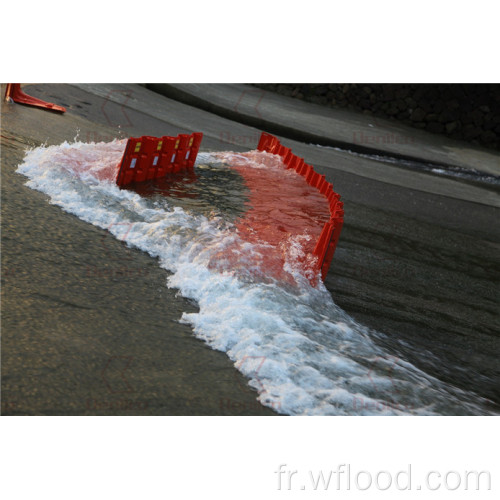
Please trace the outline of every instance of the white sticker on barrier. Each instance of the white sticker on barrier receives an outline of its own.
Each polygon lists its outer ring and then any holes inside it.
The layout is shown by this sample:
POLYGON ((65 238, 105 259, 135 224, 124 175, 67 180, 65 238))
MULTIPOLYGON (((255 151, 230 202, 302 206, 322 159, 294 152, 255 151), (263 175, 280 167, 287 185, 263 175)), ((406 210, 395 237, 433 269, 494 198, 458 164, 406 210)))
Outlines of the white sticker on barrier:
POLYGON ((131 160, 130 167, 131 169, 135 168, 136 163, 137 159, 138 158, 134 158, 131 160))
POLYGON ((156 166, 157 165, 159 156, 155 156, 153 162, 153 166, 156 166))

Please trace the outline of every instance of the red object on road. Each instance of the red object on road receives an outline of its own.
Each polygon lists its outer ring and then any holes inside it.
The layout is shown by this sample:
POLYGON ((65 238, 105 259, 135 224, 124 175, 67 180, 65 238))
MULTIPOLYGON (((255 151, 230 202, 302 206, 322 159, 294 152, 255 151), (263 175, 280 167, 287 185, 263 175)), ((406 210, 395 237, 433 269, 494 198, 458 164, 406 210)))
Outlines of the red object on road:
POLYGON ((159 138, 148 136, 143 136, 139 138, 129 138, 120 165, 116 180, 118 186, 123 187, 131 183, 162 178, 167 174, 193 168, 199 149, 203 135, 201 132, 190 134, 181 134, 176 137, 164 136, 159 138))
MULTIPOLYGON (((199 133, 181 134, 176 137, 165 136, 160 138, 147 136, 128 139, 125 151, 121 161, 116 180, 118 186, 123 187, 132 183, 164 178, 166 175, 193 168, 200 146, 203 134, 199 133)), ((324 280, 328 272, 337 244, 343 224, 343 205, 338 194, 334 192, 332 184, 326 181, 325 176, 315 172, 313 167, 292 153, 291 149, 283 146, 277 138, 263 131, 258 145, 257 150, 279 155, 287 168, 295 170, 316 193, 319 199, 324 198, 325 203, 322 217, 317 214, 311 221, 319 223, 314 227, 309 226, 313 239, 307 253, 316 257, 314 266, 324 280)), ((240 222, 238 228, 242 236, 250 241, 262 239, 275 246, 279 246, 283 232, 301 230, 304 221, 293 216, 293 209, 283 214, 269 188, 273 186, 274 182, 257 170, 238 168, 253 193, 250 198, 255 205, 240 222), (262 217, 262 213, 272 213, 274 209, 280 212, 277 218, 284 227, 270 223, 268 219, 262 217)), ((271 252, 268 256, 267 268, 279 276, 276 263, 271 252)), ((299 199, 289 199, 291 205, 300 204, 299 199)))
POLYGON ((270 134, 263 132, 260 139, 257 149, 263 151, 281 156, 282 160, 289 169, 293 169, 304 178, 309 185, 316 188, 323 195, 324 195, 329 206, 330 216, 330 220, 324 224, 323 228, 315 246, 313 253, 317 258, 317 268, 320 272, 323 280, 326 278, 338 241, 343 224, 343 217, 344 215, 343 204, 340 200, 340 195, 334 192, 332 184, 326 181, 325 176, 322 176, 315 172, 312 166, 305 164, 303 159, 293 155, 290 149, 283 147, 278 139, 270 134))
POLYGON ((58 112, 63 113, 67 111, 64 107, 51 103, 42 100, 28 95, 21 90, 20 84, 13 84, 11 83, 7 85, 5 96, 5 100, 11 100, 14 102, 40 108, 58 112))

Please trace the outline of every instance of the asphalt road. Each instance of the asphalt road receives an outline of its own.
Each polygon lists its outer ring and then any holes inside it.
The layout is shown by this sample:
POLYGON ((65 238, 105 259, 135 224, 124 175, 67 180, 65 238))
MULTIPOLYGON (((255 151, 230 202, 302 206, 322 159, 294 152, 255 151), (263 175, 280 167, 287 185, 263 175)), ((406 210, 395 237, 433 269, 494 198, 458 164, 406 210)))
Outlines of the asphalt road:
MULTIPOLYGON (((195 131, 204 132, 203 150, 253 150, 259 138, 259 130, 167 98, 137 85, 32 85, 29 93, 68 107, 65 116, 17 105, 2 103, 2 413, 7 414, 273 414, 255 402, 255 395, 224 354, 211 350, 191 335, 189 327, 175 322, 181 311, 197 307, 164 287, 166 275, 149 256, 125 247, 110 235, 48 204, 44 195, 23 186, 25 179, 14 172, 27 145, 58 144, 65 140, 99 141, 132 135, 164 135, 195 131), (116 276, 117 262, 127 260, 129 272, 116 276), (167 313, 157 306, 166 298, 172 306, 167 313), (171 334, 165 338, 164 324, 171 324, 171 334)), ((499 257, 498 192, 495 188, 427 174, 284 138, 282 142, 326 175, 345 202, 345 225, 326 284, 337 304, 358 321, 384 334, 378 341, 388 343, 396 354, 440 379, 490 399, 493 411, 500 411, 500 339, 498 315, 500 261, 499 257)))

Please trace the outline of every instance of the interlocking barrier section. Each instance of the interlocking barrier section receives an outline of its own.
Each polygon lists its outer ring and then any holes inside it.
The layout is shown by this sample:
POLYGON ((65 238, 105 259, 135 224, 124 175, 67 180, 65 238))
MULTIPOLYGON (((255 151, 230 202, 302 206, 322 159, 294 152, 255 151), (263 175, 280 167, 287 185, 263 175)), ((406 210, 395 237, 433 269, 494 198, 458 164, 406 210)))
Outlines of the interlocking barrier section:
POLYGON ((138 138, 129 138, 121 162, 116 180, 118 186, 123 187, 133 182, 140 182, 148 180, 161 178, 170 173, 175 173, 194 166, 203 135, 201 132, 190 134, 180 134, 176 137, 164 136, 160 138, 145 136, 138 138))
POLYGON ((324 226, 316 244, 313 253, 318 259, 317 269, 321 272, 321 276, 323 280, 325 279, 334 255, 343 224, 343 204, 340 200, 340 195, 334 192, 332 184, 326 181, 325 176, 316 173, 311 165, 305 163, 304 159, 293 154, 290 148, 284 147, 276 137, 263 131, 257 149, 263 151, 281 156, 283 162, 288 169, 293 169, 306 180, 309 185, 317 189, 324 196, 329 205, 330 219, 324 226))
POLYGON ((21 86, 19 83, 15 84, 10 83, 6 85, 5 100, 7 101, 11 101, 29 106, 31 106, 58 112, 62 113, 66 112, 66 108, 55 104, 47 102, 42 100, 28 95, 21 90, 21 86))
MULTIPOLYGON (((164 177, 168 174, 192 168, 195 163, 202 139, 202 132, 190 134, 180 134, 176 137, 165 136, 160 138, 146 136, 128 139, 125 151, 121 161, 116 181, 118 186, 123 187, 134 182, 140 182, 164 177)), ((280 156, 287 169, 293 169, 304 178, 308 185, 318 190, 328 203, 330 216, 329 221, 325 223, 312 253, 317 257, 317 269, 324 281, 331 264, 343 224, 343 204, 340 200, 340 195, 334 192, 332 184, 326 181, 326 177, 314 171, 313 167, 297 156, 293 154, 290 148, 284 147, 276 137, 263 131, 257 149, 266 152, 280 156)))

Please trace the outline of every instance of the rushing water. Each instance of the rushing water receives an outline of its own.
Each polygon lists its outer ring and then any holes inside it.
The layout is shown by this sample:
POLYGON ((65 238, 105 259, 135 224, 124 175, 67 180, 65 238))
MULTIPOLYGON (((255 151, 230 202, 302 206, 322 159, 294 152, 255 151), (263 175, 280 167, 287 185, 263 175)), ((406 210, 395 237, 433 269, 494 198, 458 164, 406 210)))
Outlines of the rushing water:
POLYGON ((109 230, 115 237, 157 258, 160 266, 171 272, 166 286, 178 288, 182 296, 196 300, 200 312, 183 313, 181 321, 192 326, 194 335, 214 348, 225 352, 258 392, 258 401, 281 413, 296 415, 416 414, 420 415, 487 413, 485 402, 479 396, 445 384, 395 356, 376 342, 384 335, 357 323, 338 307, 320 280, 311 280, 311 269, 304 265, 315 230, 311 224, 316 200, 309 192, 310 205, 297 202, 295 216, 302 216, 311 228, 298 233, 283 225, 282 215, 286 210, 258 210, 254 194, 245 183, 244 169, 264 169, 279 186, 277 194, 299 189, 300 177, 286 169, 276 156, 254 152, 236 155, 229 153, 199 154, 195 172, 172 175, 166 180, 146 183, 133 189, 119 189, 113 182, 125 145, 124 140, 107 143, 69 143, 29 150, 17 171, 29 178, 27 185, 48 195, 52 203, 90 223, 109 230), (278 244, 271 245, 250 234, 245 221, 256 210, 260 224, 283 227, 278 244), (272 262, 273 272, 269 272, 269 258, 272 262))

